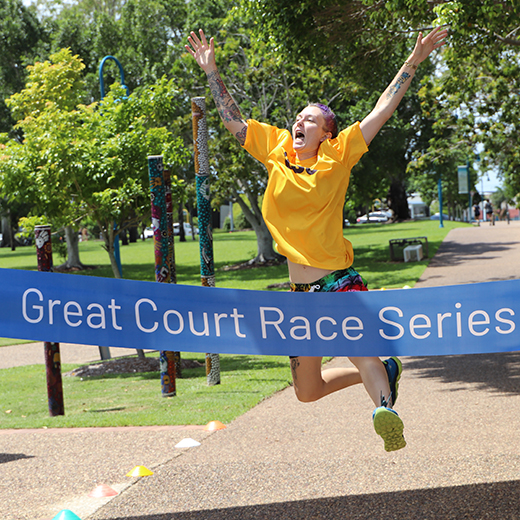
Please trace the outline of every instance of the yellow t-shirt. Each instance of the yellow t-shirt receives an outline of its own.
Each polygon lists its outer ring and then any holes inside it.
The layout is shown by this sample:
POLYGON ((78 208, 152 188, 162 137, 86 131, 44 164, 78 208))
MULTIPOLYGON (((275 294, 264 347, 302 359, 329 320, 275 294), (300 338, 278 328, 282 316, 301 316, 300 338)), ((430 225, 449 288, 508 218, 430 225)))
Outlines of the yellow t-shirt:
POLYGON ((343 237, 343 207, 351 170, 368 149, 360 129, 358 122, 338 134, 337 138, 324 141, 320 146, 317 157, 299 162, 296 157, 291 134, 287 131, 249 119, 244 149, 267 167, 269 177, 262 208, 264 219, 275 241, 278 252, 293 262, 324 269, 337 270, 349 267, 353 262, 353 251, 351 243, 343 237))

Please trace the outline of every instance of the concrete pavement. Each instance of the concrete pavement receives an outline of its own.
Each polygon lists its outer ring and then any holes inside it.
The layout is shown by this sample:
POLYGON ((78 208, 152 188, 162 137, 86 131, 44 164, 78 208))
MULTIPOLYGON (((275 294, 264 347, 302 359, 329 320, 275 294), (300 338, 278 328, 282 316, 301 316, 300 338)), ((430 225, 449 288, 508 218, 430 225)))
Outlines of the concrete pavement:
MULTIPOLYGON (((27 365, 32 364, 45 364, 44 347, 44 342, 29 343, 10 346, 0 347, 0 369, 27 365)), ((60 345, 60 356, 62 364, 79 364, 97 361, 101 359, 98 347, 89 345, 81 345, 62 343, 60 345)), ((127 356, 136 353, 131 349, 110 347, 110 353, 112 358, 127 356)))

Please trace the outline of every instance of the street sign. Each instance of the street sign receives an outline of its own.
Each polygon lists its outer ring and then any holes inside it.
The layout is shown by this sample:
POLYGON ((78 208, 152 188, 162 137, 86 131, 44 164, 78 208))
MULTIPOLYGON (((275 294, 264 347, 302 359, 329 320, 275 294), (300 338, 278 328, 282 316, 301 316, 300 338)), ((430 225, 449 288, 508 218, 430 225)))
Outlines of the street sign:
POLYGON ((458 172, 458 194, 469 194, 469 182, 468 169, 467 165, 457 166, 458 172))

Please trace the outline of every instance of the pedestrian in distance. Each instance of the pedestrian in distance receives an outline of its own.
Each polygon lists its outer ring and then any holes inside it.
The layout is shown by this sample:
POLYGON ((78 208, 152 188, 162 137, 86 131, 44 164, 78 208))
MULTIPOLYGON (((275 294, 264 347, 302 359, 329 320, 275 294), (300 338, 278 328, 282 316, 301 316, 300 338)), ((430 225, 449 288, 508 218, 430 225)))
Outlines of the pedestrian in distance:
MULTIPOLYGON (((291 290, 301 292, 343 292, 367 290, 365 282, 353 267, 353 251, 351 243, 343 237, 342 212, 351 169, 368 150, 368 146, 396 109, 410 85, 418 66, 436 49, 444 45, 447 31, 436 28, 424 37, 419 33, 413 50, 372 110, 364 119, 339 132, 335 115, 329 107, 320 103, 309 104, 297 115, 291 132, 251 119, 246 120, 227 89, 216 65, 214 38, 208 41, 203 31, 190 33, 186 48, 206 74, 211 92, 224 125, 236 138, 242 147, 266 166, 269 178, 262 206, 263 217, 275 241, 278 252, 287 258, 291 290)), ((383 439, 385 450, 394 451, 406 446, 403 421, 393 408, 398 396, 398 385, 403 366, 396 356, 381 362, 380 357, 350 357, 353 367, 321 369, 322 357, 294 356, 290 361, 294 388, 297 398, 304 402, 315 401, 333 392, 362 383, 375 406, 372 416, 375 430, 383 439)))
POLYGON ((480 225, 480 209, 479 204, 475 203, 473 207, 475 220, 477 221, 478 225, 480 225))
POLYGON ((487 219, 490 223, 490 227, 491 225, 495 226, 494 217, 494 213, 492 205, 488 198, 487 200, 486 198, 485 206, 485 210, 487 219))

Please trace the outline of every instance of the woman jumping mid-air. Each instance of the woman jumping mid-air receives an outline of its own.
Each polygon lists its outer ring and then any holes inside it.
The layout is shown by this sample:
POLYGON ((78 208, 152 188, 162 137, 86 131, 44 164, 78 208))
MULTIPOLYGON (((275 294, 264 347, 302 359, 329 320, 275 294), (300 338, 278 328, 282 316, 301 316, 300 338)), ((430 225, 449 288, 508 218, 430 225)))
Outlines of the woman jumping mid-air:
MULTIPOLYGON (((310 104, 298 114, 290 132, 253 120, 244 120, 237 105, 228 92, 216 66, 214 40, 208 42, 203 31, 191 32, 186 47, 206 74, 214 101, 224 125, 250 154, 266 166, 269 178, 262 207, 263 216, 276 244, 278 252, 287 258, 292 291, 313 292, 367 291, 363 278, 353 269, 353 251, 351 243, 342 236, 343 207, 351 169, 368 150, 368 146, 385 123, 392 115, 409 87, 418 65, 445 42, 447 31, 436 28, 425 37, 419 33, 414 49, 367 117, 338 133, 336 118, 329 106, 318 103, 310 104)), ((373 420, 375 431, 383 438, 385 450, 393 451, 406 447, 403 422, 394 410, 402 368, 400 360, 396 356, 382 362, 378 357, 349 357, 354 367, 321 370, 322 357, 293 356, 291 360, 291 369, 296 396, 300 401, 310 402, 352 385, 362 383, 375 405, 373 420)))

